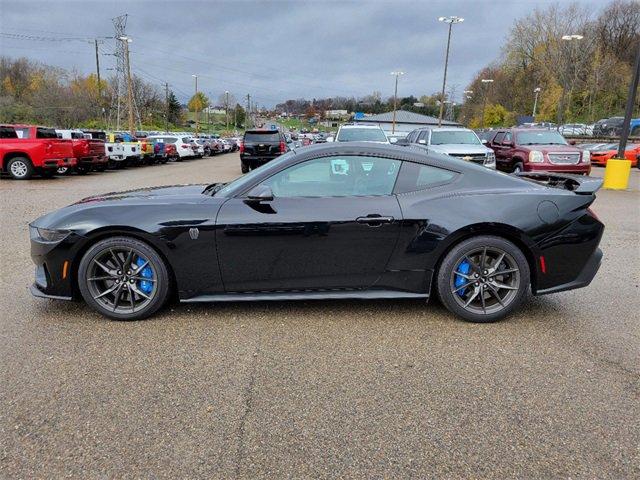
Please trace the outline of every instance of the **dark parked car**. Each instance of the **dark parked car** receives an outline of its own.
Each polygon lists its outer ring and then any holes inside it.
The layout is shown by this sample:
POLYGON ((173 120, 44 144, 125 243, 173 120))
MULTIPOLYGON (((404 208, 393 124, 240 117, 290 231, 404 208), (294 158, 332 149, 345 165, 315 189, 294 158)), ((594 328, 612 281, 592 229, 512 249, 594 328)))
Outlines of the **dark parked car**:
POLYGON ((281 155, 287 151, 286 142, 283 134, 277 130, 247 130, 240 145, 241 172, 245 173, 266 163, 281 155))
POLYGON ((499 129, 487 145, 494 150, 496 158, 496 166, 498 170, 517 173, 535 171, 548 171, 562 173, 589 174, 591 169, 590 156, 588 151, 580 149, 568 143, 562 135, 555 130, 526 128, 522 129, 499 129))
POLYGON ((449 310, 467 320, 481 322, 496 321, 516 309, 529 290, 538 295, 587 286, 598 270, 602 254, 598 247, 604 227, 589 208, 602 181, 596 178, 540 173, 520 177, 501 174, 466 161, 429 155, 418 149, 356 142, 323 144, 293 151, 230 183, 160 187, 90 197, 35 220, 30 226, 32 258, 37 267, 33 295, 58 299, 83 299, 95 310, 113 319, 133 320, 151 316, 174 295, 184 302, 253 301, 257 300, 410 298, 426 300, 436 293, 449 310))
POLYGON ((624 123, 624 117, 610 117, 612 118, 604 119, 600 120, 594 124, 593 131, 593 136, 617 136, 621 134, 624 123))

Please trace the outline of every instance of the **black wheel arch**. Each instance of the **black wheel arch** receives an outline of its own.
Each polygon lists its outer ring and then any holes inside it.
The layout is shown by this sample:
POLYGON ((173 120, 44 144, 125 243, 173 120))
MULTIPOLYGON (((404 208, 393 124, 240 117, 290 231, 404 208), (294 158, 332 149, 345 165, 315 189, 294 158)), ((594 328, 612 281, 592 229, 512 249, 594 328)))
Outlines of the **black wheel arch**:
POLYGON ((177 280, 171 263, 169 260, 168 247, 160 242, 157 237, 142 230, 127 226, 107 226, 98 228, 87 234, 75 253, 70 265, 70 282, 73 298, 77 299, 81 298, 78 283, 78 275, 80 263, 82 258, 89 249, 98 242, 106 238, 119 236, 132 238, 143 242, 155 251, 165 263, 170 280, 169 285, 169 295, 170 301, 177 297, 177 280))
MULTIPOLYGON (((536 291, 537 287, 538 265, 535 244, 521 231, 511 225, 496 223, 476 223, 464 227, 452 233, 442 242, 443 244, 438 253, 437 260, 433 266, 433 270, 432 279, 436 278, 441 265, 448 252, 454 247, 467 239, 483 235, 488 235, 502 238, 509 241, 521 250, 527 260, 529 266, 531 287, 532 291, 536 291)), ((431 281, 430 290, 433 291, 435 282, 431 281)))

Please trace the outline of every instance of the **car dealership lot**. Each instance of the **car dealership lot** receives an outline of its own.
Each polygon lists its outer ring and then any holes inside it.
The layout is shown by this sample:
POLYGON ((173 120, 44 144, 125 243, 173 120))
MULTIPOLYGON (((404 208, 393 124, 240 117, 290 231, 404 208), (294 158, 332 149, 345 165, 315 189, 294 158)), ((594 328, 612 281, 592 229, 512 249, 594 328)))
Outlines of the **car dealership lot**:
POLYGON ((154 185, 224 181, 241 174, 237 153, 181 163, 88 175, 80 183, 67 176, 50 180, 0 181, 2 235, 0 293, 0 476, 5 477, 258 477, 563 477, 629 478, 640 475, 639 337, 640 204, 639 171, 633 170, 630 192, 600 191, 593 208, 607 227, 601 244, 605 255, 600 272, 588 288, 532 299, 524 308, 502 323, 483 325, 460 322, 439 305, 426 306, 420 301, 334 301, 172 306, 146 322, 112 323, 80 304, 33 299, 27 290, 34 277, 28 247, 28 222, 46 212, 92 194, 154 185))

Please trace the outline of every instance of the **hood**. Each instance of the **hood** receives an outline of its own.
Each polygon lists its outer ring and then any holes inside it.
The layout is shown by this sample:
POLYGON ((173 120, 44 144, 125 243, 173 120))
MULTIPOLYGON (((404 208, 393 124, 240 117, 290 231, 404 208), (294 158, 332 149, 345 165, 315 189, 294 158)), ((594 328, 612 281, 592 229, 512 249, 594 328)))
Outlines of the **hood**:
POLYGON ((431 145, 428 147, 430 151, 448 154, 485 154, 493 151, 481 144, 477 145, 469 144, 443 144, 441 145, 431 145))
POLYGON ((579 153, 583 150, 576 147, 577 146, 567 145, 558 145, 536 144, 530 145, 524 145, 525 148, 531 150, 538 150, 544 153, 557 152, 575 153, 579 153))
POLYGON ((193 199, 202 200, 202 192, 206 186, 205 184, 193 184, 189 185, 179 185, 154 187, 118 192, 113 192, 87 197, 75 203, 74 205, 84 204, 94 202, 117 201, 122 201, 131 200, 136 201, 140 200, 144 201, 149 200, 165 202, 179 201, 181 202, 188 201, 193 199))

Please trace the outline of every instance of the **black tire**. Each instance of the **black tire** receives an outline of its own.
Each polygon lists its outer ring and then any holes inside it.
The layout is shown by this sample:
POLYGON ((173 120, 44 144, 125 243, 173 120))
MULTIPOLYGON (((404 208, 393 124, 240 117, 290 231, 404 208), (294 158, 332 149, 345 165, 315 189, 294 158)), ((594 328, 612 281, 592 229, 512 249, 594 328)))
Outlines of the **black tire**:
POLYGON ((524 167, 522 162, 516 162, 513 167, 512 173, 520 173, 524 171, 524 167))
POLYGON ((241 163, 241 171, 243 174, 248 173, 250 169, 248 165, 246 163, 242 162, 241 163))
POLYGON ((93 170, 97 172, 105 172, 108 167, 108 165, 104 163, 102 164, 100 164, 93 167, 93 170))
POLYGON ((100 314, 115 320, 140 320, 152 315, 165 304, 168 298, 170 279, 166 264, 154 249, 145 243, 130 237, 117 236, 103 239, 91 247, 83 256, 79 266, 77 281, 82 297, 89 306, 100 314), (141 282, 151 286, 152 290, 148 292, 143 292, 141 282), (144 277, 146 268, 150 269, 151 277, 144 277), (142 258, 142 264, 138 266, 133 261, 142 258), (114 287, 115 291, 104 293, 114 287), (153 279, 144 281, 143 277, 153 279), (136 277, 136 271, 141 275, 136 277), (108 272, 101 265, 108 268, 108 272), (132 252, 130 258, 128 252, 132 252))
POLYGON ((438 270, 436 281, 438 294, 442 302, 449 311, 470 322, 485 323, 498 321, 512 313, 521 303, 530 290, 530 272, 527 259, 519 248, 504 238, 493 236, 478 236, 463 241, 451 249, 444 258, 438 270), (466 262, 469 267, 466 276, 460 273, 460 267, 466 262), (472 262, 473 257, 481 260, 472 262), (459 286, 458 281, 465 282, 459 286), (495 252, 495 257, 490 256, 495 252), (468 302, 468 306, 463 305, 468 302))
POLYGON ((32 177, 35 172, 35 170, 31 162, 28 158, 24 157, 14 157, 8 162, 6 167, 7 171, 12 178, 18 180, 26 180, 32 177))

